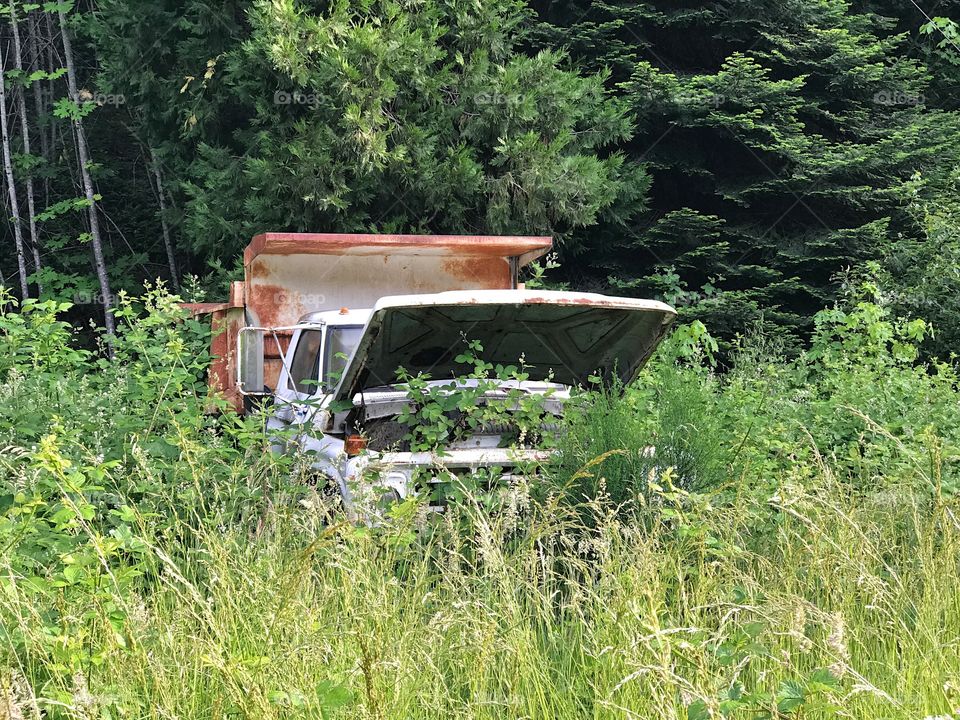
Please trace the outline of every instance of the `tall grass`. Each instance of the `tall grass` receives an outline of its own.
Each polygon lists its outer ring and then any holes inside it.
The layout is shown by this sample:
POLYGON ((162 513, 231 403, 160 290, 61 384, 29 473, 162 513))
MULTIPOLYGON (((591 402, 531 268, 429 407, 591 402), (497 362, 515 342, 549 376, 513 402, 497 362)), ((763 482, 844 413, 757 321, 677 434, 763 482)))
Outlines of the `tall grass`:
POLYGON ((497 507, 469 494, 438 517, 412 499, 397 506, 380 528, 358 527, 334 518, 293 464, 270 458, 260 418, 206 417, 201 373, 205 360, 183 340, 188 323, 168 297, 148 297, 147 323, 126 306, 112 366, 70 349, 70 331, 50 304, 13 318, 0 312, 0 719, 161 718, 719 718, 954 718, 960 716, 960 426, 956 372, 948 365, 924 366, 908 352, 914 326, 889 320, 874 306, 824 316, 810 355, 790 363, 759 350, 721 379, 669 345, 625 395, 597 393, 571 411, 560 460, 535 482, 518 482, 497 507))
POLYGON ((801 486, 787 481, 765 503, 746 494, 734 505, 714 507, 709 498, 671 489, 667 476, 663 493, 652 497, 644 522, 630 522, 595 503, 590 529, 560 503, 528 507, 523 488, 515 490, 515 508, 492 516, 469 502, 429 530, 414 505, 400 507, 387 527, 374 530, 312 524, 309 513, 274 514, 259 535, 204 525, 191 552, 169 543, 149 547, 155 584, 115 597, 125 616, 120 630, 92 604, 82 625, 105 650, 99 662, 70 674, 50 663, 43 597, 22 581, 5 583, 0 599, 0 617, 20 619, 26 650, 9 657, 5 680, 22 679, 7 695, 6 717, 29 717, 34 703, 53 715, 81 718, 108 717, 595 718, 706 717, 741 704, 735 718, 792 711, 803 717, 918 718, 955 713, 960 699, 960 530, 956 506, 897 487, 869 497, 851 495, 824 466, 801 486))

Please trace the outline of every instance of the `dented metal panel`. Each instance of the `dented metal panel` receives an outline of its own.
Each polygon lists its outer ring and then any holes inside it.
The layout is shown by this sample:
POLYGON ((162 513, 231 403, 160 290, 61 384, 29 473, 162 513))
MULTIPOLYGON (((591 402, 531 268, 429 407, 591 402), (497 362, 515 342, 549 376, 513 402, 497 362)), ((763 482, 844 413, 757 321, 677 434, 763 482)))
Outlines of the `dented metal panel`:
POLYGON ((412 375, 423 373, 434 379, 451 379, 464 371, 457 359, 467 341, 480 341, 484 361, 506 366, 524 361, 524 372, 531 381, 557 382, 569 386, 586 385, 596 373, 604 381, 630 382, 652 353, 677 315, 672 307, 656 301, 614 297, 584 293, 513 290, 480 290, 382 298, 374 307, 374 311, 333 395, 337 401, 351 400, 358 393, 394 384, 400 367, 412 375))

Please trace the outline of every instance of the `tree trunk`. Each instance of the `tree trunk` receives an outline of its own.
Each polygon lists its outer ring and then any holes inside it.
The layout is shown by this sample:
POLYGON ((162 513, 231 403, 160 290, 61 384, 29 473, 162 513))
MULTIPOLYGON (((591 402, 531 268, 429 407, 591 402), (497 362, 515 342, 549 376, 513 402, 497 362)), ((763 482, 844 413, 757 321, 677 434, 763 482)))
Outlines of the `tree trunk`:
MULTIPOLYGON (((113 354, 112 338, 115 333, 115 326, 113 310, 113 300, 104 255, 94 188, 89 169, 90 159, 87 143, 81 118, 77 117, 73 122, 77 137, 78 156, 83 187, 88 206, 91 241, 94 257, 95 268, 102 296, 106 332, 108 336, 108 348, 111 358, 113 354)), ((71 43, 66 21, 65 11, 62 5, 58 8, 59 21, 67 73, 69 95, 72 102, 79 104, 75 67, 71 43)))
POLYGON ((151 147, 150 152, 152 169, 154 174, 159 201, 161 226, 172 283, 173 288, 179 293, 180 287, 173 243, 166 216, 167 207, 165 197, 164 187, 159 162, 153 149, 151 147))
MULTIPOLYGON (((41 265, 37 229, 32 169, 28 169, 24 183, 26 190, 31 253, 34 261, 35 271, 39 272, 41 265)), ((21 124, 22 139, 24 154, 29 157, 31 153, 30 135, 27 116, 26 93, 22 86, 17 94, 21 124)), ((14 44, 14 58, 16 70, 23 72, 23 59, 18 20, 16 14, 16 9, 13 0, 9 1, 14 44)), ((42 285, 38 280, 37 284, 40 294, 43 290, 42 285)))
MULTIPOLYGON (((42 157, 47 164, 50 160, 50 147, 47 135, 44 129, 44 120, 47 116, 43 87, 39 80, 31 84, 33 91, 35 116, 37 120, 38 133, 40 138, 41 152, 42 157)), ((37 22, 36 11, 31 11, 28 16, 28 49, 30 57, 30 66, 31 72, 43 69, 42 59, 39 44, 40 30, 37 22)), ((49 206, 49 179, 44 179, 45 206, 49 206)))
MULTIPOLYGON (((46 46, 47 64, 47 71, 51 73, 57 69, 60 64, 55 64, 55 46, 56 32, 52 14, 44 11, 43 16, 45 20, 48 41, 46 46)), ((57 147, 56 136, 59 125, 56 118, 51 117, 48 125, 49 135, 48 144, 53 154, 57 147)), ((56 97, 56 80, 48 79, 46 92, 47 98, 47 107, 52 107, 56 97)), ((50 203, 50 182, 48 178, 45 182, 45 196, 47 207, 50 203)))
POLYGON ((27 280, 27 270, 24 249, 24 244, 18 200, 13 173, 9 135, 5 80, 6 65, 3 49, 0 47, 0 141, 2 141, 2 150, 4 171, 8 189, 8 195, 13 226, 22 299, 29 298, 29 290, 27 280))

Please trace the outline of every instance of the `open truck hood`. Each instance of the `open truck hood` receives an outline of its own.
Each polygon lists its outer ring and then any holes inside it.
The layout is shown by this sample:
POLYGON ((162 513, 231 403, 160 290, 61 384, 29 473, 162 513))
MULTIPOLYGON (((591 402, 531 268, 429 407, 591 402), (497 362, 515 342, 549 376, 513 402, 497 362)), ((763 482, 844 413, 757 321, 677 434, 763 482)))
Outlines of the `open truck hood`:
POLYGON ((401 367, 410 374, 427 373, 434 379, 451 379, 469 371, 454 359, 466 349, 466 341, 478 340, 483 346, 482 359, 493 364, 517 365, 522 356, 531 381, 550 381, 572 386, 588 384, 588 377, 597 373, 608 381, 618 377, 624 384, 634 379, 677 315, 674 309, 661 302, 582 293, 522 290, 479 290, 382 298, 376 305, 335 392, 335 401, 351 400, 356 394, 369 389, 396 384, 397 369, 401 367))

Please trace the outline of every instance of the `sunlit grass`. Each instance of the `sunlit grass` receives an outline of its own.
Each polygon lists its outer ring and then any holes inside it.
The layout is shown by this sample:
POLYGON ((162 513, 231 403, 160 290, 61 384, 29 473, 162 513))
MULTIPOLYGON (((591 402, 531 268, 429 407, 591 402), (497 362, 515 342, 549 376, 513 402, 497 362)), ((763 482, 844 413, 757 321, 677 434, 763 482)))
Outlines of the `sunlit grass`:
POLYGON ((772 497, 713 506, 708 498, 666 488, 635 523, 594 504, 590 530, 580 525, 582 517, 555 503, 491 516, 470 504, 428 528, 416 506, 401 506, 388 527, 373 530, 311 522, 309 515, 273 516, 259 535, 202 525, 193 547, 150 546, 156 580, 117 601, 126 613, 119 633, 92 603, 77 624, 109 648, 100 662, 68 675, 52 664, 42 621, 44 599, 22 581, 5 583, 0 608, 3 618, 19 618, 31 645, 9 677, 18 679, 6 717, 28 717, 33 701, 53 714, 74 717, 292 717, 463 718, 706 717, 731 709, 736 718, 781 712, 801 717, 914 718, 951 714, 960 702, 960 580, 956 505, 894 488, 868 496, 853 496, 825 475, 805 488, 785 482, 772 497))
POLYGON ((870 332, 831 328, 813 343, 821 358, 767 359, 759 351, 721 378, 691 355, 669 350, 623 394, 594 392, 567 408, 558 463, 510 489, 495 512, 468 492, 440 517, 408 500, 377 528, 355 526, 332 514, 310 483, 309 457, 275 457, 265 450, 264 416, 208 418, 197 356, 174 341, 183 319, 153 309, 147 337, 136 322, 116 339, 123 363, 110 367, 68 350, 69 327, 48 311, 24 315, 30 326, 0 314, 10 365, 0 394, 0 720, 160 718, 679 718, 955 718, 960 716, 960 497, 956 372, 895 357, 885 341, 899 325, 876 319, 875 306, 858 306, 870 332), (36 353, 38 336, 56 351, 36 353))

